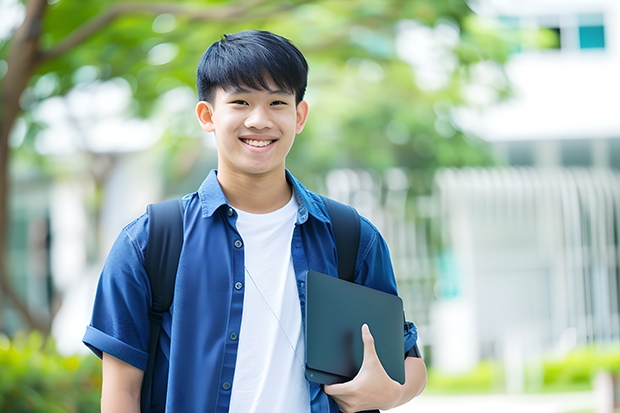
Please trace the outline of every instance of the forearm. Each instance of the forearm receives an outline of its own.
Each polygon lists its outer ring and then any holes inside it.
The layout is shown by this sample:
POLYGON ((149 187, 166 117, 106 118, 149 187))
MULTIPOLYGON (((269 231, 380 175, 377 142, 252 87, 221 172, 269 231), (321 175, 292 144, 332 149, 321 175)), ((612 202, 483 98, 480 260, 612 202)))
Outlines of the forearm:
POLYGON ((137 398, 135 395, 128 392, 110 391, 102 391, 101 408, 101 413, 115 413, 119 412, 130 413, 140 413, 140 409, 139 394, 137 398))
POLYGON ((104 353, 102 367, 102 388, 101 413, 115 413, 119 412, 128 413, 140 413, 140 393, 142 380, 144 372, 108 354, 104 353))
POLYGON ((407 357, 405 360, 405 383, 400 388, 400 396, 392 407, 396 407, 406 403, 423 392, 426 385, 427 377, 427 372, 425 364, 422 358, 412 357, 407 357))

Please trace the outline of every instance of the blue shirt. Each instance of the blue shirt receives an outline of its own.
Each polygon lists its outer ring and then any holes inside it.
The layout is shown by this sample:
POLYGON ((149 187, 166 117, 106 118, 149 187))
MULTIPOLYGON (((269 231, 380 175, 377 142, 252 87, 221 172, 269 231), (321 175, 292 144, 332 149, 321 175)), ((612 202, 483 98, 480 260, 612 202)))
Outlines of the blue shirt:
MULTIPOLYGON (((189 412, 228 412, 234 373, 242 315, 245 278, 243 241, 236 228, 236 211, 229 206, 217 179, 217 173, 212 170, 197 192, 184 196, 184 242, 180 257, 173 302, 169 313, 164 314, 153 380, 154 384, 152 412, 184 413, 189 412)), ((91 322, 82 341, 100 358, 104 352, 143 370, 147 367, 150 328, 148 312, 151 302, 150 284, 144 266, 145 249, 148 237, 148 214, 144 214, 123 229, 112 247, 101 274, 95 300, 91 322)), ((337 277, 336 247, 327 210, 320 196, 308 190, 287 171, 287 179, 292 186, 299 206, 291 246, 291 254, 296 277, 303 322, 305 324, 305 279, 308 271, 313 270, 337 277)), ((395 279, 387 245, 377 229, 362 216, 355 282, 388 293, 397 294, 395 279)), ((311 413, 339 412, 338 406, 315 382, 309 382, 311 413)), ((417 339, 417 332, 412 323, 404 331, 404 352, 411 350, 417 339)))

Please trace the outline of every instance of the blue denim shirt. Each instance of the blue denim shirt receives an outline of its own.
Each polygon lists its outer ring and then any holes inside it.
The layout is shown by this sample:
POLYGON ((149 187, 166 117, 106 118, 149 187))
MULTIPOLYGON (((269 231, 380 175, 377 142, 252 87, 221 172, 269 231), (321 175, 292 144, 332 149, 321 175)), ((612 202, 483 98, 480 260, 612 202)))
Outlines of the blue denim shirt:
MULTIPOLYGON (((228 412, 236 360, 243 307, 244 282, 244 244, 236 228, 237 213, 228 203, 217 179, 217 173, 212 170, 197 192, 184 196, 184 244, 181 252, 171 312, 164 314, 153 380, 154 386, 152 412, 228 412)), ((123 229, 112 247, 101 274, 95 300, 91 322, 82 341, 100 358, 104 352, 143 370, 147 367, 150 325, 148 315, 151 299, 149 281, 144 266, 145 249, 148 237, 148 215, 144 214, 123 229)), ((330 221, 321 197, 305 188, 287 170, 287 179, 292 186, 299 206, 291 247, 292 260, 296 276, 303 323, 305 323, 305 279, 308 271, 313 270, 337 277, 336 249, 330 221)), ((397 294, 395 279, 387 245, 377 229, 362 216, 355 282, 392 294, 397 294)), ((308 381, 312 413, 339 412, 338 406, 316 383, 308 381)), ((412 348, 417 340, 417 332, 412 323, 404 331, 404 353, 412 348)))

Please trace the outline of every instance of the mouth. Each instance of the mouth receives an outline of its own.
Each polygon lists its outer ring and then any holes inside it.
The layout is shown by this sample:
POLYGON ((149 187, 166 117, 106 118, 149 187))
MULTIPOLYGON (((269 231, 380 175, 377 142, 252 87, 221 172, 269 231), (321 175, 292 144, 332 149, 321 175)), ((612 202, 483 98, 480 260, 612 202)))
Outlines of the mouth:
POLYGON ((247 145, 253 147, 260 148, 267 147, 277 141, 273 140, 265 140, 245 139, 241 139, 241 141, 245 143, 247 145))

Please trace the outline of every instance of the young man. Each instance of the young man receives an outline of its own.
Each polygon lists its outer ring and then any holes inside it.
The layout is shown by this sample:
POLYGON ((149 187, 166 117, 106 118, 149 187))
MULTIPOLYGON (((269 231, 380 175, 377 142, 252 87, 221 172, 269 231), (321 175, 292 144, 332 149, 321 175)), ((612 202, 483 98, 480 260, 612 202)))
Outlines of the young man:
MULTIPOLYGON (((304 98, 308 68, 302 53, 286 39, 268 32, 250 31, 224 36, 207 50, 199 63, 197 81, 200 100, 195 110, 202 129, 215 134, 218 151, 218 169, 210 173, 197 192, 184 196, 184 237, 171 309, 164 317, 153 380, 152 412, 331 412, 388 409, 407 402, 421 392, 426 382, 426 369, 421 357, 405 357, 406 384, 402 385, 388 378, 377 357, 371 333, 363 327, 364 358, 360 373, 350 382, 325 387, 304 379, 304 336, 305 276, 310 269, 337 277, 336 251, 330 220, 322 199, 302 186, 285 168, 285 159, 297 135, 303 130, 308 114, 308 105, 304 98)), ((144 264, 149 217, 146 213, 123 229, 111 250, 100 279, 91 322, 83 340, 103 361, 102 412, 139 412, 141 382, 148 360, 150 288, 144 264)), ((362 217, 355 282, 396 295, 396 286, 388 249, 381 235, 369 221, 362 217)), ((405 331, 405 353, 414 348, 417 334, 412 324, 405 331)))

